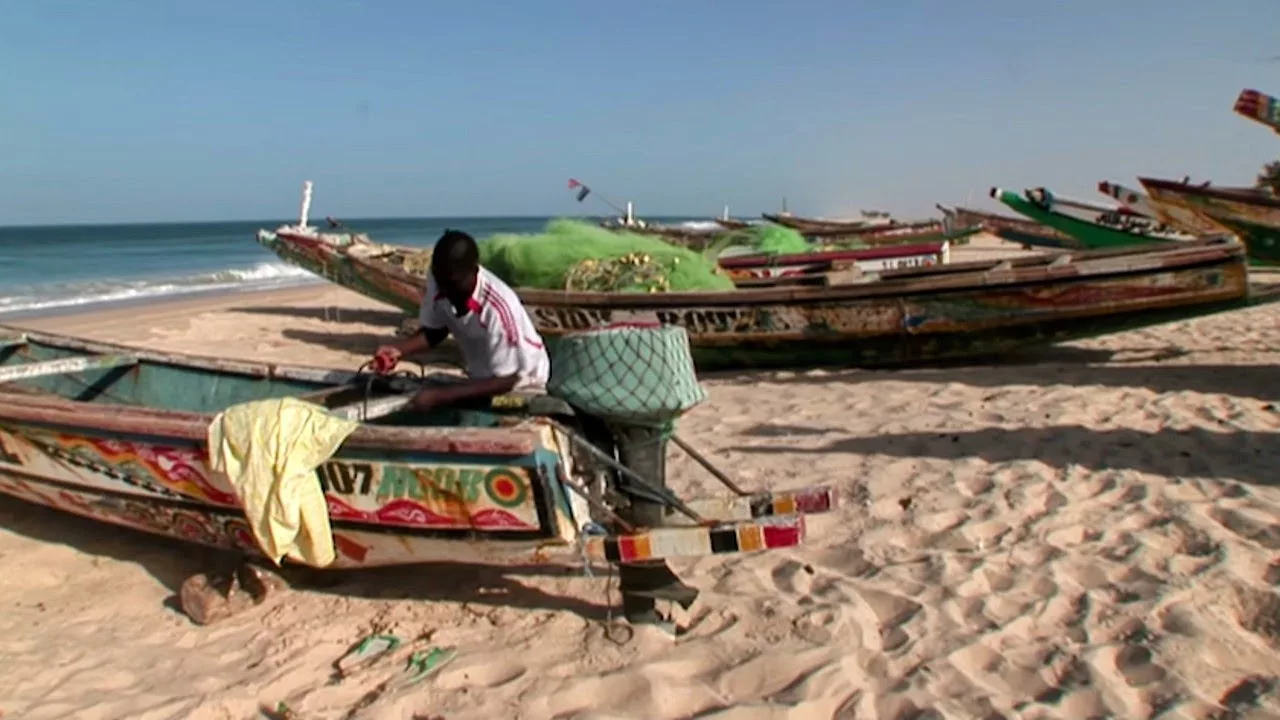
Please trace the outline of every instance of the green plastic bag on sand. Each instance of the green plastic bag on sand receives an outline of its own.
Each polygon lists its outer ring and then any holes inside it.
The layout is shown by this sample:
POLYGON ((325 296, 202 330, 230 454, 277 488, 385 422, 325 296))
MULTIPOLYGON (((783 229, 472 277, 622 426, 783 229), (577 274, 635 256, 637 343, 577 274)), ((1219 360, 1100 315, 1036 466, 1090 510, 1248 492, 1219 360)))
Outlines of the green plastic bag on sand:
POLYGON ((608 419, 651 426, 669 426, 678 417, 706 399, 706 393, 698 382, 691 355, 686 331, 682 327, 663 325, 616 324, 561 337, 551 348, 551 375, 547 387, 549 393, 588 413, 608 419))
POLYGON ((549 222, 543 233, 535 235, 499 234, 481 241, 479 245, 481 263, 513 287, 559 290, 579 290, 625 292, 709 291, 733 290, 733 281, 719 271, 714 261, 688 249, 674 246, 654 237, 617 232, 573 220, 557 219, 549 222))

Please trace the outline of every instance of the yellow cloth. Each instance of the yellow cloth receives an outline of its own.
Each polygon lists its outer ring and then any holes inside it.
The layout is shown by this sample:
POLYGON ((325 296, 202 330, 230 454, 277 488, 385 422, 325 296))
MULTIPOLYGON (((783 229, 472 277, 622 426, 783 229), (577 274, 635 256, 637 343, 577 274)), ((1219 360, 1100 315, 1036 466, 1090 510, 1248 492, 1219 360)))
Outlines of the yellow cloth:
POLYGON ((241 500, 249 525, 262 550, 278 565, 282 557, 319 567, 330 565, 336 558, 325 496, 313 471, 335 453, 341 444, 360 424, 328 414, 323 407, 290 398, 250 402, 234 406, 216 416, 207 433, 211 470, 225 474, 241 500))

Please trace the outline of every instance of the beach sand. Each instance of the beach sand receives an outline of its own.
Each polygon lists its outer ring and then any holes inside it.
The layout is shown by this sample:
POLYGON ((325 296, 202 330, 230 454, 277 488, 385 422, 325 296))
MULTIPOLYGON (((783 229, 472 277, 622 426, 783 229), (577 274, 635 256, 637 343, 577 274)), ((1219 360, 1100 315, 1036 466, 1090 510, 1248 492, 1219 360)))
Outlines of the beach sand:
MULTIPOLYGON (((832 482, 842 494, 837 512, 812 519, 808 542, 798 549, 675 563, 681 577, 703 591, 678 641, 647 631, 605 630, 617 583, 575 572, 434 565, 343 574, 329 587, 288 592, 223 623, 200 628, 174 609, 174 594, 183 580, 220 559, 218 553, 0 498, 0 707, 4 718, 247 718, 284 700, 303 718, 902 718, 1273 717, 1280 713, 1280 472, 1280 306, 1273 305, 1065 345, 1002 365, 906 371, 747 372, 706 375, 710 400, 685 418, 680 432, 747 487, 782 488, 832 482), (460 654, 435 677, 403 692, 376 693, 409 650, 455 644, 460 654), (332 683, 332 662, 374 630, 416 641, 385 663, 332 683)), ((393 331, 400 314, 337 288, 317 287, 27 321, 31 327, 178 351, 355 369, 393 331)), ((673 449, 672 486, 714 488, 714 482, 673 449)))

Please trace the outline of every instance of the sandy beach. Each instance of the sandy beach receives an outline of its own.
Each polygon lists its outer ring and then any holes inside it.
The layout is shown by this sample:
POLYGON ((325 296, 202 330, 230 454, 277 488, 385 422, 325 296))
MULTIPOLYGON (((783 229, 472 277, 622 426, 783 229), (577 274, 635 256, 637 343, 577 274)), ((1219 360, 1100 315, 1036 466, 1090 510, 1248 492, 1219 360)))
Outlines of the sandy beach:
MULTIPOLYGON (((680 639, 605 629, 617 601, 616 582, 572 572, 432 565, 341 574, 327 587, 289 591, 221 624, 199 627, 175 609, 174 594, 184 579, 221 561, 218 553, 0 498, 0 712, 7 718, 250 718, 284 700, 303 718, 906 718, 1277 717, 1280 705, 1280 304, 1059 346, 995 366, 899 371, 739 372, 703 376, 711 399, 684 418, 680 432, 748 487, 784 488, 832 482, 842 494, 838 512, 811 521, 808 542, 799 549, 677 563, 676 572, 703 592, 680 639), (401 666, 388 662, 334 683, 332 665, 350 646, 374 631, 391 631, 414 646, 457 645, 460 655, 436 676, 402 693, 374 692, 401 666)), ((354 369, 394 332, 400 313, 340 289, 325 285, 23 321, 29 327, 174 351, 354 369)), ((674 450, 671 483, 678 491, 714 482, 674 450)))

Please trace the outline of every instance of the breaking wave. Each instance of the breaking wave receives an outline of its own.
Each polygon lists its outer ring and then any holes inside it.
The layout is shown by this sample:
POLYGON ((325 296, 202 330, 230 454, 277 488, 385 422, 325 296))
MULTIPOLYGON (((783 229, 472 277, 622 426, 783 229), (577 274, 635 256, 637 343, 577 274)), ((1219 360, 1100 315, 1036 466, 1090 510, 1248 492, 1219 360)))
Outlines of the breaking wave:
POLYGON ((216 291, 266 290, 324 282, 303 269, 279 263, 260 263, 251 267, 226 269, 213 272, 178 276, 138 279, 102 280, 25 286, 7 289, 8 293, 0 298, 0 315, 60 309, 216 291))

